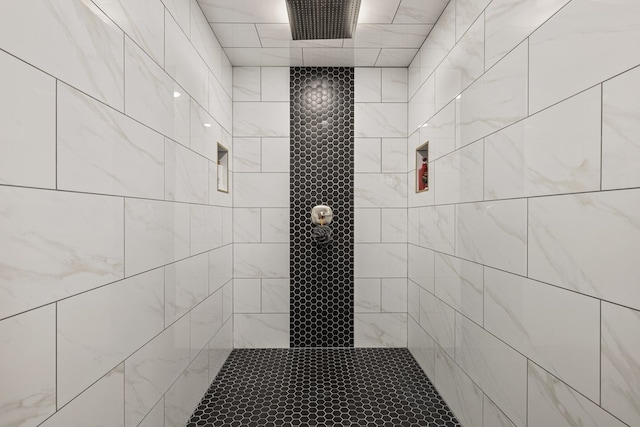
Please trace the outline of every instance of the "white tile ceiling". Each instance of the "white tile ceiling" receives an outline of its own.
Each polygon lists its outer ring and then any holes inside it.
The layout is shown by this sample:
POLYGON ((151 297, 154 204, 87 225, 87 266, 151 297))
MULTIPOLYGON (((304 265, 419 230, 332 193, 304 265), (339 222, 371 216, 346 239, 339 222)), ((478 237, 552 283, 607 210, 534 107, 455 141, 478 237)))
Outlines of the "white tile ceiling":
POLYGON ((419 49, 449 0, 362 0, 356 33, 354 39, 292 41, 285 0, 198 0, 214 32, 234 66, 326 66, 407 67, 419 49))

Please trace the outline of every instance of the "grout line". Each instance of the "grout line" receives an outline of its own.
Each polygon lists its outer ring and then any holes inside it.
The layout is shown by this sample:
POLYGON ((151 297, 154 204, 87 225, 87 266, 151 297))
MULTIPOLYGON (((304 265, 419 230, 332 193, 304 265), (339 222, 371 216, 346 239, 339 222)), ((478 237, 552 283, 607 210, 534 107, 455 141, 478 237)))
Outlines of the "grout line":
POLYGON ((58 398, 59 394, 58 375, 59 366, 58 359, 58 302, 55 302, 54 308, 55 314, 55 391, 56 389, 55 403, 56 413, 59 409, 58 398))
POLYGON ((599 309, 600 326, 599 333, 599 351, 598 355, 599 363, 599 375, 598 379, 599 387, 599 400, 598 405, 601 405, 602 401, 602 326, 603 322, 602 313, 603 302, 604 301, 600 300, 599 309))
POLYGON ((604 132, 604 82, 600 86, 601 103, 600 106, 601 109, 600 114, 600 190, 603 191, 603 154, 604 132))
POLYGON ((55 190, 58 190, 58 137, 59 139, 58 132, 58 113, 59 107, 58 90, 59 82, 56 78, 54 81, 54 95, 55 99, 54 101, 55 107, 54 116, 55 124, 54 122, 55 142, 55 190))

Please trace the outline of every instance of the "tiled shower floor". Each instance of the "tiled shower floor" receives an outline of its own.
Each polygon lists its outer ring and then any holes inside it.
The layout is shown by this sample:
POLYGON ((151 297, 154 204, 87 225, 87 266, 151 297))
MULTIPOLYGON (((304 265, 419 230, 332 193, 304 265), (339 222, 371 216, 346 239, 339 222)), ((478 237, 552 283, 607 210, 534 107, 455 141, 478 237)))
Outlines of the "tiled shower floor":
POLYGON ((207 426, 384 426, 456 427, 460 425, 407 349, 392 349, 344 348, 338 349, 314 348, 310 349, 236 349, 230 355, 193 415, 186 427, 207 426))

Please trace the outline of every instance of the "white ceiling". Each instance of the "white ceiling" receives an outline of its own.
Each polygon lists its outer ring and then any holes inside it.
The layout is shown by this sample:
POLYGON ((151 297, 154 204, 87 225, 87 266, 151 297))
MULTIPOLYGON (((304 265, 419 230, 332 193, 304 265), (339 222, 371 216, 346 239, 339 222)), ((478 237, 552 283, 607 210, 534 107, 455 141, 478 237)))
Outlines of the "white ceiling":
POLYGON ((407 67, 419 49, 449 0, 362 0, 356 33, 353 39, 316 40, 312 41, 292 41, 285 0, 198 0, 214 32, 234 66, 324 66, 407 67))

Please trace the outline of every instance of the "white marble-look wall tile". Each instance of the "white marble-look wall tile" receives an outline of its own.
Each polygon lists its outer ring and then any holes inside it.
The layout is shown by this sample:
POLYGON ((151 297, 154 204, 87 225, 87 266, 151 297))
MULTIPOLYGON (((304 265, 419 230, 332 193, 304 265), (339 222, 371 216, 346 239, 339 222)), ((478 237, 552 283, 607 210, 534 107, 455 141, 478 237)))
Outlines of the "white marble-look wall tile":
POLYGON ((261 277, 284 278, 289 277, 289 244, 268 244, 238 244, 234 245, 234 278, 257 278, 261 277))
POLYGON ((407 278, 381 278, 381 312, 406 313, 408 304, 407 297, 407 278))
MULTIPOLYGON (((435 73, 436 87, 436 110, 440 109, 447 104, 458 95, 475 80, 485 72, 484 61, 484 17, 480 16, 462 37, 437 68, 435 73)), ((457 5, 456 9, 458 13, 464 9, 465 5, 457 5)), ((480 0, 486 3, 487 0, 480 0)), ((464 1, 469 4, 469 0, 464 1)))
POLYGON ((262 88, 261 93, 261 100, 264 102, 276 101, 285 102, 289 102, 290 98, 290 67, 263 67, 261 75, 262 88))
POLYGON ((206 204, 208 200, 208 163, 207 159, 192 151, 166 138, 165 143, 165 198, 168 200, 206 204))
POLYGON ((428 248, 437 251, 453 254, 454 250, 455 218, 455 209, 454 205, 444 205, 446 206, 425 207, 419 209, 420 215, 420 246, 428 248))
POLYGON ((436 347, 435 342, 431 339, 411 316, 408 316, 408 341, 407 346, 412 355, 421 368, 430 379, 435 379, 435 355, 436 347))
POLYGON ((229 207, 222 207, 222 245, 227 245, 233 242, 233 208, 229 207))
POLYGON ((371 208, 356 208, 354 211, 354 224, 355 228, 354 233, 354 241, 357 243, 381 243, 381 231, 382 227, 381 222, 381 209, 371 208))
POLYGON ((519 274, 525 274, 527 270, 527 199, 517 199, 495 202, 473 203, 456 205, 456 251, 455 255, 465 259, 519 274))
POLYGON ((149 55, 159 64, 163 66, 165 54, 164 52, 165 32, 164 19, 165 11, 162 2, 155 0, 145 0, 133 2, 129 2, 125 0, 97 0, 93 2, 104 12, 133 40, 149 55))
POLYGON ((570 0, 536 0, 523 2, 518 0, 493 0, 485 10, 485 63, 487 70, 498 61, 567 3, 570 0))
POLYGON ((599 401, 600 327, 600 304, 597 300, 572 292, 490 268, 485 268, 484 328, 580 392, 594 401, 599 401))
POLYGON ((124 364, 120 364, 72 401, 40 425, 44 427, 81 427, 86 425, 88 419, 92 419, 91 424, 100 427, 119 427, 123 426, 124 400, 124 364))
POLYGON ((125 427, 137 426, 169 388, 188 366, 191 360, 190 355, 190 327, 189 316, 183 316, 181 319, 166 329, 125 361, 125 427))
POLYGON ((484 166, 484 141, 480 140, 459 150, 442 157, 435 162, 435 171, 436 179, 439 184, 436 188, 435 197, 436 204, 459 203, 478 201, 483 200, 484 166))
MULTIPOLYGON (((419 140, 414 149, 425 142, 429 142, 429 160, 433 161, 455 150, 456 148, 456 129, 455 124, 456 117, 455 102, 451 102, 443 108, 427 122, 426 126, 422 126, 419 131, 419 140)), ((413 166, 415 169, 415 160, 414 162, 413 166)), ((414 157, 409 156, 411 160, 414 157)))
POLYGON ((190 253, 190 226, 190 205, 174 203, 134 199, 126 199, 125 204, 125 265, 127 277, 129 276, 188 257, 190 253))
POLYGON ((0 19, 0 43, 6 51, 63 81, 74 86, 119 110, 123 108, 124 85, 123 80, 123 33, 94 3, 77 0, 62 2, 43 2, 36 0, 27 0, 4 10, 0 19))
POLYGON ((3 409, 2 414, 3 425, 28 426, 36 426, 56 411, 56 352, 55 323, 56 309, 54 304, 0 321, 0 344, 2 348, 0 355, 0 375, 4 384, 0 398, 0 405, 3 409))
POLYGON ((355 174, 354 179, 354 203, 356 207, 405 207, 407 203, 407 176, 403 174, 355 174))
POLYGON ((435 73, 420 87, 413 98, 411 98, 408 104, 408 121, 407 132, 410 134, 418 129, 433 116, 436 111, 435 106, 435 96, 436 92, 435 85, 435 73))
POLYGON ((289 348, 290 327, 289 314, 237 314, 233 316, 234 318, 234 348, 289 348))
POLYGON ((289 164, 290 154, 290 140, 287 138, 262 138, 262 149, 261 162, 262 172, 289 172, 290 168, 289 164))
POLYGON ((500 427, 516 427, 503 412, 485 395, 483 401, 483 426, 500 427))
POLYGON ((233 135, 239 137, 285 137, 289 136, 290 129, 289 122, 289 102, 239 102, 234 104, 233 121, 233 135))
POLYGON ((382 160, 381 164, 383 173, 388 173, 407 172, 407 142, 406 138, 382 138, 382 160))
POLYGON ((485 140, 485 195, 486 199, 523 197, 600 190, 601 114, 601 87, 595 87, 517 123, 501 131, 489 136, 485 140))
POLYGON ((234 313, 261 313, 261 280, 259 279, 234 279, 233 284, 234 291, 233 308, 234 313))
POLYGON ((381 279, 377 278, 356 278, 354 282, 354 310, 357 313, 372 312, 381 312, 381 279))
MULTIPOLYGON (((227 68, 223 64, 223 57, 225 55, 219 42, 215 35, 211 30, 211 27, 201 8, 195 6, 191 8, 191 19, 190 26, 191 28, 190 39, 194 46, 202 57, 207 65, 216 77, 222 80, 223 72, 223 68, 227 68)), ((227 93, 232 96, 232 89, 227 93)))
POLYGON ((420 50, 419 63, 420 83, 424 82, 435 70, 436 68, 454 46, 456 41, 455 27, 456 23, 456 2, 449 2, 422 46, 420 50))
POLYGON ((527 358, 502 342, 471 321, 460 315, 456 315, 455 354, 455 360, 460 366, 504 412, 517 426, 525 426, 527 422, 527 358))
POLYGON ((464 315, 478 324, 483 326, 483 308, 484 288, 483 269, 482 265, 470 262, 444 254, 436 253, 435 258, 435 296, 451 306, 464 315))
POLYGON ((261 241, 261 209, 257 208, 235 208, 233 215, 233 222, 234 243, 256 243, 261 241))
POLYGON ((555 377, 533 363, 528 362, 528 427, 546 427, 550 426, 567 427, 581 426, 588 427, 625 427, 626 425, 585 397, 572 389, 555 377))
POLYGON ((191 105, 190 120, 190 148, 194 151, 202 155, 211 161, 217 161, 217 143, 222 143, 222 129, 219 123, 202 107, 192 98, 190 105, 191 105))
POLYGON ((382 216, 381 218, 382 228, 381 241, 385 243, 396 243, 407 242, 407 209, 382 209, 381 212, 382 216))
POLYGON ((164 137, 159 134, 103 104, 60 82, 57 88, 57 189, 160 199, 164 199, 164 137))
POLYGON ((229 281, 222 289, 223 303, 222 307, 223 311, 222 313, 223 317, 223 321, 226 322, 232 317, 233 311, 233 282, 229 281))
POLYGON ((454 356, 455 342, 455 310, 434 296, 431 292, 421 289, 420 292, 420 317, 419 322, 422 329, 437 343, 440 348, 446 352, 452 357, 454 356))
MULTIPOLYGON (((191 255, 199 254, 216 248, 222 246, 224 242, 223 235, 223 227, 225 227, 223 212, 224 208, 213 206, 191 205, 190 209, 191 213, 190 220, 190 233, 191 239, 190 243, 191 251, 191 255)), ((231 224, 227 225, 232 228, 231 224)))
POLYGON ((609 78, 640 63, 640 53, 635 42, 640 36, 640 27, 636 24, 640 19, 640 4, 632 1, 625 1, 613 3, 594 0, 585 0, 568 4, 530 36, 530 79, 529 83, 530 95, 530 112, 535 112, 609 78))
POLYGON ((0 100, 0 160, 0 183, 46 188, 56 188, 56 84, 53 78, 5 53, 0 51, 0 69, 2 69, 3 81, 2 90, 3 96, 0 100))
POLYGON ((484 21, 483 11, 492 0, 456 0, 456 40, 459 41, 470 32, 473 32, 473 25, 477 24, 480 21, 484 21))
POLYGON ((257 102, 261 100, 261 67, 233 67, 233 102, 252 101, 257 102))
POLYGON ((407 81, 407 68, 382 68, 382 78, 381 101, 384 102, 407 102, 408 98, 407 81))
POLYGON ((162 397, 156 404, 147 414, 142 421, 138 425, 138 427, 151 427, 164 426, 164 397, 162 397))
POLYGON ((187 368, 166 393, 164 400, 165 404, 165 412, 164 427, 182 427, 189 423, 191 415, 206 392, 209 385, 208 377, 209 355, 208 350, 204 350, 195 358, 187 368))
POLYGON ((290 224, 289 219, 289 208, 265 208, 261 210, 261 241, 267 243, 285 243, 289 242, 290 236, 290 232, 289 228, 290 224))
POLYGON ((408 96, 410 100, 419 88, 422 83, 420 80, 420 66, 421 51, 419 50, 414 58, 409 65, 407 70, 408 78, 408 96))
POLYGON ((640 66, 632 70, 604 83, 603 88, 602 180, 602 189, 613 189, 640 186, 640 170, 637 166, 640 161, 640 141, 637 136, 640 132, 640 107, 637 101, 640 90, 640 66))
POLYGON ((125 39, 125 75, 127 83, 125 89, 125 113, 166 136, 185 145, 189 144, 189 132, 190 96, 163 69, 146 55, 141 49, 128 39, 125 39))
POLYGON ((191 32, 190 27, 190 18, 191 0, 162 0, 170 15, 176 20, 180 27, 183 32, 188 35, 191 32))
POLYGON ((407 309, 409 317, 414 319, 417 322, 419 322, 420 312, 420 302, 419 304, 420 291, 421 289, 419 285, 409 279, 408 282, 408 293, 407 291, 408 304, 407 309))
POLYGON ((424 289, 425 289, 433 293, 435 285, 435 257, 434 259, 435 253, 431 250, 412 245, 408 245, 408 264, 407 268, 408 272, 408 278, 424 289))
POLYGON ((361 138, 371 137, 375 138, 384 137, 394 138, 407 136, 407 103, 355 103, 355 109, 354 116, 355 136, 361 138))
POLYGON ((209 344, 209 383, 213 382, 219 371, 233 349, 233 322, 228 320, 216 334, 209 344))
POLYGON ((233 276, 233 245, 228 245, 209 252, 209 295, 229 282, 233 276))
POLYGON ((221 125, 225 131, 232 132, 233 128, 233 113, 234 109, 231 97, 217 78, 213 74, 209 73, 209 85, 208 94, 209 112, 221 125))
POLYGON ((58 302, 57 311, 57 405, 63 406, 98 379, 111 370, 128 356, 164 329, 164 269, 157 269, 150 272, 58 302))
POLYGON ((222 71, 221 82, 224 89, 227 94, 231 97, 232 91, 232 71, 233 67, 229 58, 226 51, 224 51, 222 57, 222 71))
POLYGON ((261 293, 262 299, 262 313, 289 313, 290 309, 290 279, 282 279, 262 278, 262 285, 261 293))
POLYGON ((371 103, 379 103, 382 101, 381 97, 382 85, 381 68, 366 68, 356 67, 354 79, 355 101, 357 103, 362 103, 366 102, 371 103))
POLYGON ((435 367, 435 379, 434 384, 454 414, 465 427, 482 427, 483 392, 442 349, 436 346, 435 367))
POLYGON ((249 207, 278 208, 289 207, 290 200, 289 189, 290 184, 288 173, 238 173, 234 175, 235 194, 234 195, 234 207, 249 207))
POLYGON ((637 338, 640 333, 640 311, 634 310, 604 302, 602 302, 602 370, 601 374, 602 382, 602 407, 630 425, 640 424, 640 346, 637 338))
POLYGON ((636 255, 640 249, 640 225, 637 220, 637 213, 640 209, 640 190, 619 191, 530 199, 529 204, 529 277, 589 295, 635 308, 640 308, 640 288, 628 285, 634 283, 640 272, 636 255))
POLYGON ((377 173, 381 172, 382 166, 382 144, 380 138, 355 138, 354 143, 354 169, 355 173, 364 173, 368 172, 377 173))
POLYGON ((261 172, 261 147, 262 143, 260 138, 234 138, 233 169, 234 172, 261 172))
POLYGON ((458 148, 484 137, 525 117, 528 112, 527 100, 528 94, 528 46, 526 42, 521 44, 506 56, 497 64, 478 79, 461 94, 460 99, 456 99, 456 110, 457 116, 456 123, 457 129, 456 144, 458 148))
POLYGON ((354 347, 407 347, 407 313, 354 313, 354 347))
POLYGON ((124 227, 123 202, 121 198, 6 187, 0 187, 0 239, 3 243, 0 247, 3 274, 0 278, 0 319, 121 279, 124 275, 124 259, 122 236, 124 227))
POLYGON ((407 246, 403 244, 395 244, 391 243, 385 244, 371 244, 360 243, 355 244, 354 259, 354 277, 361 278, 392 277, 404 277, 407 273, 407 246))
POLYGON ((407 239, 408 243, 414 245, 419 245, 420 243, 419 226, 420 228, 420 208, 409 208, 408 210, 407 239))
POLYGON ((193 360, 208 344, 216 333, 223 325, 223 310, 224 298, 223 289, 219 289, 193 309, 190 314, 190 336, 191 360, 193 360))
POLYGON ((165 325, 170 325, 185 314, 202 301, 208 296, 208 254, 204 253, 169 265, 164 268, 165 325))

